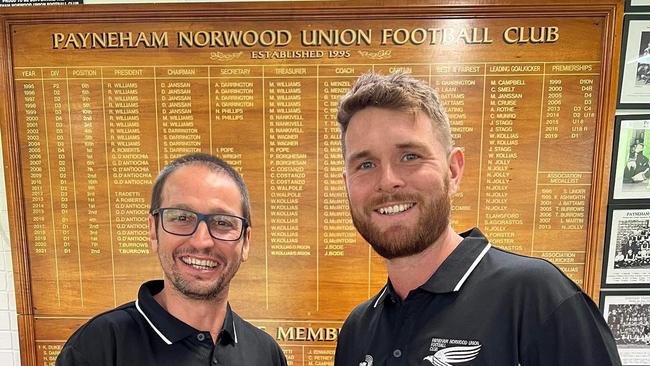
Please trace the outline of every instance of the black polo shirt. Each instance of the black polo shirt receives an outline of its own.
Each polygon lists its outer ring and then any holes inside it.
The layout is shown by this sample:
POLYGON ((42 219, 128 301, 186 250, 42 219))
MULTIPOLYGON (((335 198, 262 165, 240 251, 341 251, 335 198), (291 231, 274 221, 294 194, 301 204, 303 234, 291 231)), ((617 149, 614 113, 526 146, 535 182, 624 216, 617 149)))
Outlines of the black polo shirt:
POLYGON ((581 365, 598 366, 621 365, 612 335, 594 303, 570 280, 548 261, 514 254, 492 247, 477 228, 461 235, 465 238, 425 284, 410 292, 403 302, 394 291, 390 282, 373 298, 355 308, 344 324, 340 333, 335 358, 335 366, 433 365, 438 366, 576 366, 581 365))
POLYGON ((143 366, 147 365, 170 366, 267 365, 271 366, 286 365, 286 360, 280 348, 270 335, 242 319, 228 307, 223 327, 215 344, 208 331, 199 331, 174 317, 161 307, 152 297, 163 289, 163 280, 146 282, 140 288, 137 301, 126 304, 97 316, 77 330, 66 343, 56 361, 56 366, 143 366))

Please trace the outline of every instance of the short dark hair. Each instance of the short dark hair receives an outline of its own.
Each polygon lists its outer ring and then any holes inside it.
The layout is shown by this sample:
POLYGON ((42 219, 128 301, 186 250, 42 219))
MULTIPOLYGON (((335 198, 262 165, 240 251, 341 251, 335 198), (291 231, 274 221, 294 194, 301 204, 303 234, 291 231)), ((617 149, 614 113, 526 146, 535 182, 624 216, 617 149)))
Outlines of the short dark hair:
POLYGON ((160 207, 162 200, 162 192, 167 178, 175 171, 184 166, 197 165, 204 166, 215 172, 226 174, 235 182, 239 189, 241 197, 242 216, 246 219, 248 226, 251 226, 250 201, 248 190, 241 176, 233 167, 223 160, 210 154, 202 153, 194 153, 179 157, 163 168, 154 182, 151 199, 150 212, 160 207))
POLYGON ((337 118, 341 134, 341 141, 343 153, 345 153, 345 135, 350 121, 354 114, 368 107, 376 107, 414 113, 421 111, 431 119, 433 128, 437 133, 438 139, 446 151, 450 151, 452 146, 452 139, 449 119, 434 89, 426 83, 405 73, 397 73, 386 75, 371 72, 360 76, 347 94, 343 96, 339 102, 337 118))

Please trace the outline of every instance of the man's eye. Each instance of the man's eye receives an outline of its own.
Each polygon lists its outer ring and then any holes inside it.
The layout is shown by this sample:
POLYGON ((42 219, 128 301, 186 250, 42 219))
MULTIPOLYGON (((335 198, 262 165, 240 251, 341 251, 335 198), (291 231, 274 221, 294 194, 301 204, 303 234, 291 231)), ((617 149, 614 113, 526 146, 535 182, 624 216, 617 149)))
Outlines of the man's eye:
POLYGON ((418 159, 418 155, 411 153, 407 154, 406 153, 403 157, 403 160, 408 161, 414 160, 418 159))
POLYGON ((359 169, 368 169, 374 167, 374 164, 371 162, 365 161, 367 162, 363 162, 359 165, 359 169))

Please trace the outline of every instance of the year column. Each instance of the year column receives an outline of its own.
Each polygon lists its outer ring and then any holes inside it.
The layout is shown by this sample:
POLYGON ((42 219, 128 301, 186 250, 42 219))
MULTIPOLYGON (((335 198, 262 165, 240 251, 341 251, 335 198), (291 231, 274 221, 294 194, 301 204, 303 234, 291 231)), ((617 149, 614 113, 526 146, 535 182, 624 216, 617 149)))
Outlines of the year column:
POLYGON ((50 182, 51 177, 49 167, 47 129, 42 74, 42 70, 38 68, 17 68, 15 72, 16 78, 16 106, 19 129, 18 129, 21 160, 26 163, 22 165, 22 174, 25 179, 24 192, 24 198, 26 213, 27 236, 31 271, 31 279, 34 287, 41 291, 33 294, 33 308, 38 309, 48 308, 57 309, 60 304, 60 291, 56 260, 54 222, 50 182))

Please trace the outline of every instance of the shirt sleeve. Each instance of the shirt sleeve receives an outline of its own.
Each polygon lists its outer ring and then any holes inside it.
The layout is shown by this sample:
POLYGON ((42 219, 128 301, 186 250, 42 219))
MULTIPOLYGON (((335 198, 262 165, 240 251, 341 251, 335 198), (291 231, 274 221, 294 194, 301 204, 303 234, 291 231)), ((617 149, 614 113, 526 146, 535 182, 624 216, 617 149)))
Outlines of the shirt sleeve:
POLYGON ((576 294, 568 298, 559 305, 541 325, 539 329, 531 329, 525 330, 535 335, 531 337, 529 344, 522 347, 521 366, 542 366, 546 365, 567 366, 579 365, 602 366, 620 366, 621 363, 614 339, 604 319, 593 302, 583 292, 577 292, 576 294))

